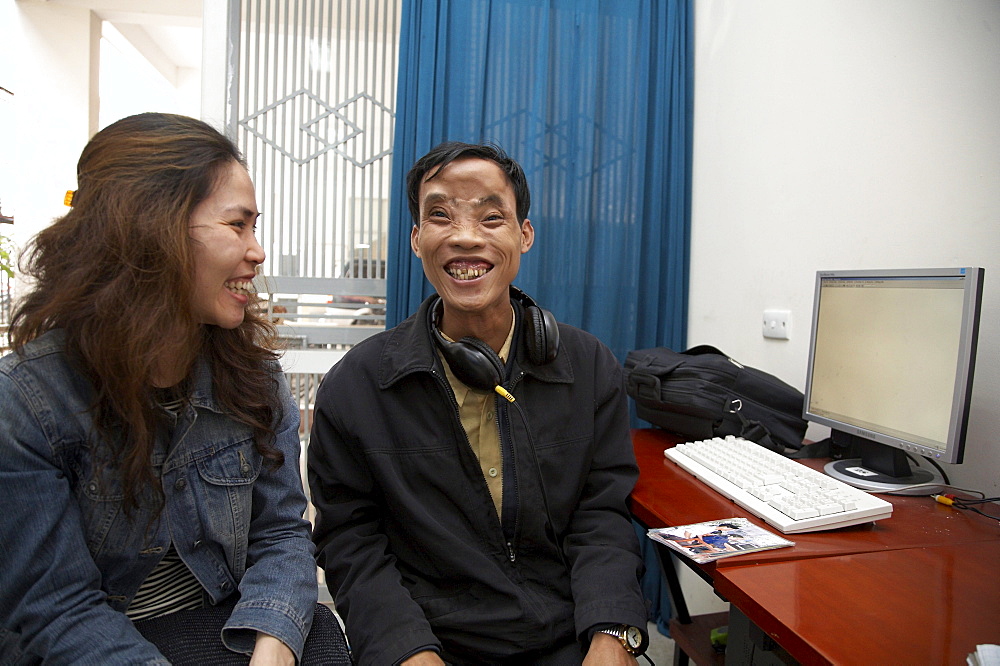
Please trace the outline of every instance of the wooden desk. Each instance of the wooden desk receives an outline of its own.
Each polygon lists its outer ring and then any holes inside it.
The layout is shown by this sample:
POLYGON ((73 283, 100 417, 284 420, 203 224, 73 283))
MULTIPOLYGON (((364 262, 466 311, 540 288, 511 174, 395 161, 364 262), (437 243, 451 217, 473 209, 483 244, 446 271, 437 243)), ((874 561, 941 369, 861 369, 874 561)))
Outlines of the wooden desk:
POLYGON ((1000 642, 1000 540, 961 545, 942 545, 754 565, 728 566, 717 570, 716 589, 802 664, 962 664, 978 644, 1000 642))
MULTIPOLYGON (((758 552, 720 560, 714 565, 707 565, 704 570, 711 572, 716 567, 743 565, 753 562, 768 562, 950 544, 961 544, 1000 538, 997 522, 969 511, 961 511, 939 504, 928 498, 879 495, 894 505, 891 518, 870 523, 827 531, 788 535, 795 547, 758 552)), ((684 439, 657 429, 633 430, 633 442, 640 471, 639 479, 630 497, 630 509, 639 522, 651 528, 689 524, 709 520, 742 516, 771 531, 776 530, 707 486, 664 456, 663 451, 684 439)), ((826 460, 817 459, 799 461, 820 470, 826 460)))
MULTIPOLYGON (((950 580, 938 570, 947 562, 947 552, 994 553, 1000 543, 1000 525, 984 516, 941 505, 926 497, 882 496, 893 504, 893 516, 876 522, 827 531, 790 535, 794 547, 738 555, 700 566, 681 558, 751 619, 774 636, 783 647, 805 663, 826 663, 828 643, 858 643, 833 630, 828 621, 837 616, 848 627, 854 627, 863 609, 850 606, 866 585, 882 591, 873 597, 886 608, 880 617, 873 617, 872 636, 892 648, 918 634, 958 635, 943 622, 931 623, 924 616, 914 619, 925 624, 905 626, 883 624, 895 608, 891 587, 882 587, 883 581, 903 575, 897 565, 915 558, 923 563, 919 578, 941 585, 950 580), (767 580, 782 578, 799 566, 815 589, 808 597, 816 623, 798 622, 792 608, 799 599, 778 585, 771 597, 767 580), (851 587, 838 585, 843 576, 826 573, 834 566, 855 572, 845 578, 855 583, 851 587), (824 587, 815 585, 821 578, 829 583, 824 587), (891 565, 900 571, 882 571, 891 565), (860 560, 861 569, 851 569, 860 560), (927 572, 938 571, 933 579, 927 572)), ((664 456, 663 451, 684 439, 658 429, 639 429, 631 433, 641 474, 630 498, 630 509, 637 520, 649 528, 672 526, 738 516, 745 517, 772 531, 776 530, 699 481, 664 456)), ((664 567, 677 615, 682 622, 690 621, 675 576, 664 567)), ((856 652, 854 660, 836 659, 840 663, 954 663, 954 661, 873 659, 856 652)), ((954 596, 937 601, 944 606, 932 609, 956 618, 955 606, 965 600, 954 596)), ((977 560, 975 571, 982 567, 997 577, 994 559, 977 560)), ((958 585, 967 585, 976 576, 960 573, 958 585)), ((800 461, 820 469, 826 460, 800 461)), ((912 592, 906 603, 914 604, 919 592, 912 592)), ((994 607, 999 604, 1000 594, 992 590, 994 607)), ((671 552, 667 549, 658 549, 662 561, 671 552)), ((971 590, 963 588, 962 597, 972 596, 971 590)), ((928 599, 934 603, 933 590, 928 590, 928 599)), ((678 643, 691 643, 686 635, 678 643)), ((989 616, 999 626, 995 613, 989 616)))

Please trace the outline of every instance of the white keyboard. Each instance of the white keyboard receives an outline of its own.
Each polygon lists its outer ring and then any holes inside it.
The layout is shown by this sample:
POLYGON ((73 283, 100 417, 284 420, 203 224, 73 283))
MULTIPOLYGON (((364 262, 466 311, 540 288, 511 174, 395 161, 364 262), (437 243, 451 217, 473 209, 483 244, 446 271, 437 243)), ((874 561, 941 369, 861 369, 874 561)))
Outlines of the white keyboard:
POLYGON ((833 529, 891 517, 893 504, 747 440, 730 436, 680 444, 665 450, 665 456, 715 490, 784 533, 798 533, 833 529))

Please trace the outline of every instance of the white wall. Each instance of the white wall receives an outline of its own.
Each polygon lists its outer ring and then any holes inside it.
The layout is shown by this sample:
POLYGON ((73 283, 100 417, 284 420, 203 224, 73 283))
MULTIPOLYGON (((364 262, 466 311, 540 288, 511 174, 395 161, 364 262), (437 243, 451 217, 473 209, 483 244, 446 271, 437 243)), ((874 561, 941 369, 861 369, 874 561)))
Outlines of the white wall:
POLYGON ((6 2, 4 26, 13 36, 13 46, 3 57, 9 62, 3 72, 9 82, 0 84, 12 91, 17 137, 13 150, 17 166, 14 186, 4 183, 2 197, 5 212, 9 203, 15 210, 15 223, 12 230, 5 229, 21 247, 33 235, 67 211, 62 202, 66 191, 76 189, 76 162, 97 121, 91 107, 97 98, 92 93, 92 45, 99 34, 99 22, 88 9, 33 2, 6 2))
POLYGON ((221 130, 225 130, 229 112, 227 59, 229 52, 236 47, 230 41, 228 33, 229 21, 229 3, 213 0, 208 2, 203 2, 202 25, 202 62, 200 99, 201 119, 221 130))
MULTIPOLYGON (((1000 495, 1000 364, 996 363, 1000 340, 1000 3, 995 0, 696 0, 694 168, 689 344, 713 343, 737 359, 770 372, 802 390, 804 384, 815 271, 825 269, 977 265, 985 268, 984 304, 965 465, 945 466, 954 483, 1000 495), (792 312, 791 339, 784 342, 761 337, 762 312, 770 307, 792 312)), ((808 436, 823 437, 827 430, 811 426, 808 436)))
MULTIPOLYGON (((66 191, 76 189, 76 163, 89 138, 101 127, 132 113, 154 110, 199 115, 201 89, 199 72, 177 67, 176 81, 168 82, 120 37, 104 49, 105 62, 101 62, 101 18, 89 7, 98 6, 124 19, 136 18, 124 10, 145 11, 139 2, 124 4, 78 1, 0 0, 0 23, 13 43, 0 58, 0 85, 14 93, 11 101, 4 106, 4 119, 13 114, 15 127, 12 133, 6 128, 3 137, 14 136, 13 146, 5 144, 0 165, 0 196, 5 214, 15 213, 14 227, 5 226, 1 233, 12 236, 19 247, 67 211, 62 201, 66 191)), ((191 2, 178 10, 177 25, 190 25, 191 2)), ((16 287, 26 287, 24 279, 16 287)))

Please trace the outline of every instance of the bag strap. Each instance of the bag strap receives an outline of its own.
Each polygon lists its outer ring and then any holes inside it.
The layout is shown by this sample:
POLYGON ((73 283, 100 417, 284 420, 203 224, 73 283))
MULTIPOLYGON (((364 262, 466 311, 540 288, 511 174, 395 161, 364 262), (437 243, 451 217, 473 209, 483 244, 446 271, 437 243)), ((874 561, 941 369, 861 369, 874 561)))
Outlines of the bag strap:
POLYGON ((637 359, 632 370, 626 373, 626 392, 633 397, 656 401, 660 401, 661 383, 656 373, 649 368, 654 360, 654 355, 648 354, 637 359))
MULTIPOLYGON (((741 405, 734 405, 734 400, 731 399, 727 401, 726 410, 737 415, 740 421, 741 427, 739 436, 743 438, 754 442, 766 448, 784 455, 784 447, 774 442, 767 428, 758 421, 748 419, 741 413, 741 405)), ((735 402, 740 403, 739 398, 735 402)))
POLYGON ((736 414, 741 423, 740 437, 754 442, 770 450, 777 452, 790 459, 820 458, 830 456, 830 442, 829 438, 806 445, 797 450, 789 450, 773 440, 767 428, 758 421, 747 419, 741 412, 740 405, 733 405, 734 400, 730 399, 726 405, 726 410, 736 414))

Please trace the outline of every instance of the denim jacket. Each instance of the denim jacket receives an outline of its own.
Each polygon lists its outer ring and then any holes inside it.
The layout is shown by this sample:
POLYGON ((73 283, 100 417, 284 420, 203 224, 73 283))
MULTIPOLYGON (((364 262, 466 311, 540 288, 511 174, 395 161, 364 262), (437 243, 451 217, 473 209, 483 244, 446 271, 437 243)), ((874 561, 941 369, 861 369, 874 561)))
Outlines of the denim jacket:
POLYGON ((45 662, 85 664, 166 664, 164 657, 138 633, 124 613, 143 580, 161 560, 171 541, 215 604, 238 591, 240 598, 222 633, 228 648, 250 654, 258 630, 280 638, 299 656, 311 623, 317 595, 316 571, 299 471, 298 411, 280 369, 275 369, 283 412, 275 443, 286 459, 280 469, 267 466, 255 449, 250 428, 229 418, 214 401, 208 364, 202 360, 196 366, 190 403, 181 410, 171 436, 158 439, 152 462, 163 491, 163 508, 158 518, 147 500, 126 516, 119 482, 103 468, 107 443, 94 440, 89 406, 94 394, 89 381, 72 366, 64 353, 64 333, 53 330, 0 361, 0 481, 5 500, 0 523, 0 663, 45 662))

